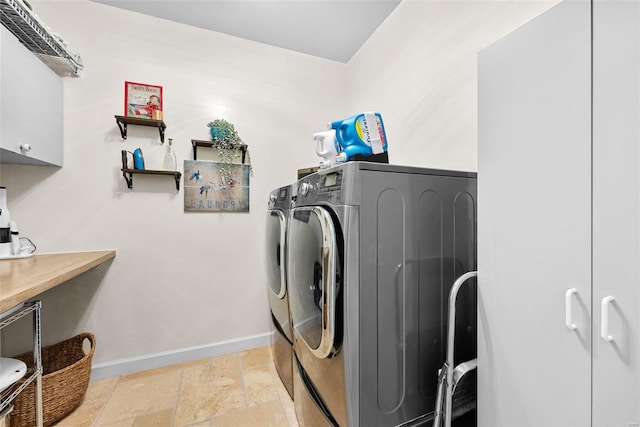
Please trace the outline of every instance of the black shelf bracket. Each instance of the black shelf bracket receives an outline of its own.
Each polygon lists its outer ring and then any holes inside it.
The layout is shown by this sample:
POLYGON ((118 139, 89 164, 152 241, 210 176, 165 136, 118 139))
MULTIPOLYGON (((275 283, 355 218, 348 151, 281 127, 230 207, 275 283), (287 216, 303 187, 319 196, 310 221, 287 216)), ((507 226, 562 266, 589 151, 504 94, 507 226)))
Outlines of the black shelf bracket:
MULTIPOLYGON (((196 140, 192 139, 191 141, 192 143, 194 160, 197 160, 197 147, 207 147, 211 148, 220 146, 221 143, 214 141, 196 140)), ((248 145, 242 144, 231 144, 228 146, 223 145, 223 148, 228 149, 235 149, 242 150, 242 164, 246 164, 245 163, 246 154, 248 149, 248 145)))
POLYGON ((133 187, 133 175, 131 172, 127 172, 127 170, 123 169, 122 168, 123 176, 129 189, 132 189, 133 187))
POLYGON ((122 139, 127 139, 127 123, 123 122, 120 121, 116 119, 117 124, 120 130, 121 135, 122 139))
POLYGON ((136 117, 127 117, 123 116, 115 115, 116 122, 119 128, 122 138, 126 140, 127 138, 127 125, 129 124, 154 127, 157 127, 159 132, 161 143, 164 143, 165 135, 166 123, 162 120, 158 120, 136 117))
MULTIPOLYGON (((125 150, 121 150, 122 163, 122 167, 121 171, 129 189, 132 189, 133 182, 133 178, 132 173, 128 173, 128 162, 127 151, 125 150)), ((125 125, 125 130, 126 128, 126 123, 125 125)))

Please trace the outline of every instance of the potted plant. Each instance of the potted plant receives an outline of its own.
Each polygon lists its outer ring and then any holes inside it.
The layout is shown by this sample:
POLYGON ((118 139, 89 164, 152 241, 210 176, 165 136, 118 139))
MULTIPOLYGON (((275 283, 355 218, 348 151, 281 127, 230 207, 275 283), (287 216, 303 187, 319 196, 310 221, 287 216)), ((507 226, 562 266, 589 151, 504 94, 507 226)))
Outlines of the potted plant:
POLYGON ((233 124, 221 118, 210 122, 206 125, 210 128, 210 134, 215 147, 217 148, 219 161, 223 164, 221 171, 225 181, 229 179, 231 174, 229 166, 234 163, 235 149, 244 149, 248 158, 248 164, 251 171, 252 171, 250 156, 248 150, 239 136, 233 124))
POLYGON ((233 124, 223 119, 217 119, 207 124, 210 129, 210 134, 213 141, 219 143, 219 146, 223 146, 223 148, 238 148, 237 146, 242 144, 242 140, 237 133, 233 124))

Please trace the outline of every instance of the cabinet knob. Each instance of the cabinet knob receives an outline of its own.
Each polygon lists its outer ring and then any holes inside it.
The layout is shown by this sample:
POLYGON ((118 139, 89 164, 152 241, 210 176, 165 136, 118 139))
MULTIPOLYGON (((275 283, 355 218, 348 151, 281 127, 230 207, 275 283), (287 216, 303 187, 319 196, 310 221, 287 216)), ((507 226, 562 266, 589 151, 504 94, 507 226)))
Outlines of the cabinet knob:
POLYGON ((22 152, 27 152, 31 150, 31 148, 30 144, 26 144, 20 144, 20 147, 19 147, 22 152))

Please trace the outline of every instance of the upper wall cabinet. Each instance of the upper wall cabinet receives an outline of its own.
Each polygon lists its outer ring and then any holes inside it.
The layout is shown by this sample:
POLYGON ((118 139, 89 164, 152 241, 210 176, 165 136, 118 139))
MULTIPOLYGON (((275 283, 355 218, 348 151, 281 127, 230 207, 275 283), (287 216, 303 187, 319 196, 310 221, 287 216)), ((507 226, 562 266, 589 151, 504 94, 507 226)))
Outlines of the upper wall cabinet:
POLYGON ((62 166, 63 106, 63 85, 60 77, 20 43, 16 37, 1 25, 0 42, 0 122, 0 163, 38 165, 62 166))

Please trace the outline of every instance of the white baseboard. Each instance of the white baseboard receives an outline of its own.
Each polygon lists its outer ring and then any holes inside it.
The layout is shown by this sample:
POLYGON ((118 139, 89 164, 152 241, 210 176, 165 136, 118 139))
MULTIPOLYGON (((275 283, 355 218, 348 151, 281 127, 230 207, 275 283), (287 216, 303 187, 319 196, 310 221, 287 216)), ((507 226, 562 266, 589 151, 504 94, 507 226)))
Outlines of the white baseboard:
POLYGON ((194 347, 158 353, 95 364, 92 366, 91 377, 92 381, 124 375, 128 374, 182 363, 216 356, 263 346, 271 345, 272 332, 252 336, 194 347))

